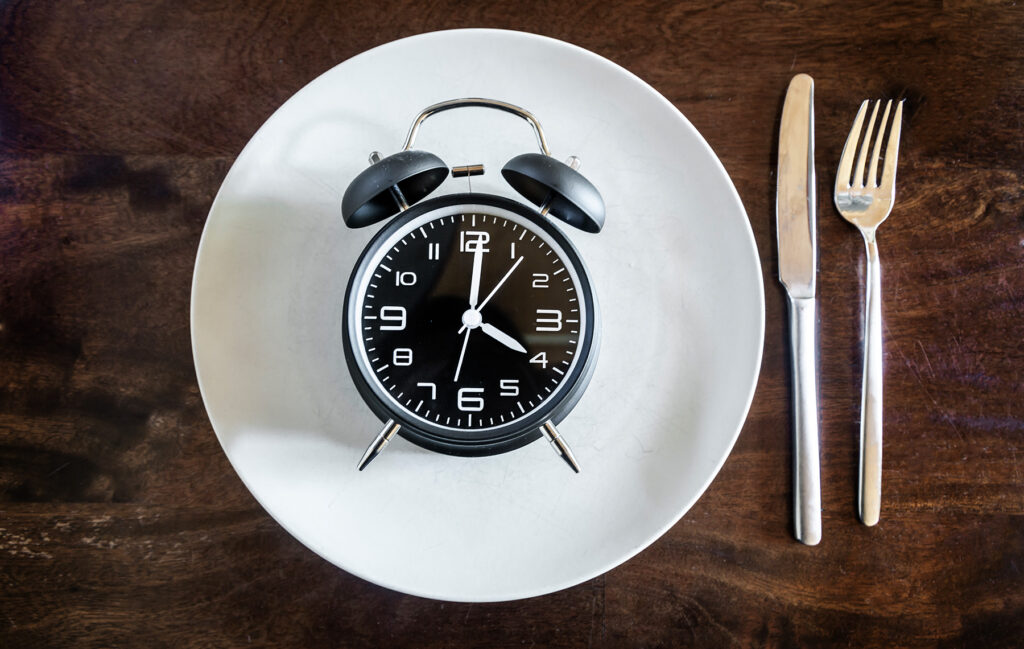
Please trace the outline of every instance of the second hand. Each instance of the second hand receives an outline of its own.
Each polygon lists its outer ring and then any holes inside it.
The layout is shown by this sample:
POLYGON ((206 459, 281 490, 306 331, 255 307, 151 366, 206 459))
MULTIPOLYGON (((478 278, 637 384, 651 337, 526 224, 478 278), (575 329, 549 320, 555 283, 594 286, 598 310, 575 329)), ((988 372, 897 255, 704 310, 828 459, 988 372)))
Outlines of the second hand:
POLYGON ((472 329, 466 329, 465 335, 458 362, 453 382, 458 382, 459 377, 468 342, 469 337, 472 329))

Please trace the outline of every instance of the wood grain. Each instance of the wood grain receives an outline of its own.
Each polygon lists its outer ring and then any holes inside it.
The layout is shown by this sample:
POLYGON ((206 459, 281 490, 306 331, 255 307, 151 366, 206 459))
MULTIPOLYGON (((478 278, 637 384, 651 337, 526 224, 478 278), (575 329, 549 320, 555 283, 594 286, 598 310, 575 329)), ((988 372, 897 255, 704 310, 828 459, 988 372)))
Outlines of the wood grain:
POLYGON ((1024 422, 1024 9, 1009 2, 848 3, 760 2, 558 2, 480 3, 400 0, 374 3, 258 2, 9 2, 0 6, 0 647, 463 647, 1019 647, 1024 636, 1024 477, 1019 457, 1024 422), (767 327, 761 378, 744 431, 719 476, 687 516, 649 549, 601 578, 550 596, 503 604, 471 605, 435 602, 390 592, 339 571, 301 546, 266 515, 237 479, 212 433, 196 386, 187 326, 192 262, 209 206, 232 161, 258 126, 288 97, 328 68, 373 46, 419 32, 473 25, 536 31, 586 47, 640 75, 678 107, 706 137, 735 181, 752 223, 766 281, 767 327), (784 295, 775 281, 774 178, 778 117, 787 81, 797 71, 815 77, 819 194, 823 543, 810 549, 791 539, 789 375, 784 295), (883 520, 875 529, 857 523, 855 502, 864 266, 861 238, 831 208, 831 175, 858 103, 872 96, 907 98, 896 210, 879 232, 884 286, 886 417, 883 520))

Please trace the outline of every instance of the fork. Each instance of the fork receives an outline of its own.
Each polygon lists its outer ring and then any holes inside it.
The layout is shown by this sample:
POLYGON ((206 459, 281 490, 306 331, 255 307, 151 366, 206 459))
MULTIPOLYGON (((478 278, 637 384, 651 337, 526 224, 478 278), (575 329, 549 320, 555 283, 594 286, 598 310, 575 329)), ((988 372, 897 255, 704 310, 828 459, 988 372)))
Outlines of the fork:
POLYGON ((861 139, 863 122, 870 102, 866 99, 861 105, 841 155, 834 192, 834 202, 841 215, 858 228, 864 238, 867 251, 867 276, 865 315, 864 359, 861 410, 859 491, 858 502, 859 517, 866 526, 876 525, 880 517, 883 419, 882 415, 883 393, 881 306, 881 270, 876 239, 876 229, 890 215, 895 199, 895 181, 902 116, 903 100, 897 104, 889 133, 881 179, 877 180, 878 163, 892 102, 888 100, 876 132, 874 128, 881 101, 876 101, 866 128, 861 139), (875 132, 873 149, 869 159, 868 150, 875 132), (854 169, 854 158, 859 144, 859 151, 854 169), (868 161, 867 177, 863 172, 868 161))

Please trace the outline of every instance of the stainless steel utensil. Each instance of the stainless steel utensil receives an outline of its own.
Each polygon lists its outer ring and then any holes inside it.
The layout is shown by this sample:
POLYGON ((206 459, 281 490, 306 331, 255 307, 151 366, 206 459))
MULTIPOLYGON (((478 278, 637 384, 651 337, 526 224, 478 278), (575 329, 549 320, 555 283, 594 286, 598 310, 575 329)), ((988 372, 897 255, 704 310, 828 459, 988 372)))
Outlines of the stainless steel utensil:
POLYGON ((813 108, 813 79, 801 73, 791 80, 783 108, 779 140, 777 189, 777 226, 780 280, 789 295, 791 350, 794 386, 794 506, 796 538, 807 545, 815 545, 821 540, 821 510, 818 427, 815 281, 817 264, 813 108))
POLYGON ((848 137, 840 160, 834 192, 834 202, 841 215, 858 228, 864 238, 867 250, 867 273, 863 377, 861 415, 859 492, 858 505, 860 518, 866 526, 877 524, 880 514, 882 455, 883 395, 881 300, 881 271, 876 240, 876 228, 890 215, 895 199, 895 181, 902 116, 903 101, 898 102, 890 127, 881 178, 877 179, 878 163, 892 103, 888 100, 876 132, 875 125, 881 101, 876 101, 866 128, 861 138, 864 118, 870 101, 865 100, 861 105, 848 137), (874 133, 874 145, 869 158, 868 151, 874 133), (859 142, 860 146, 854 169, 854 157, 859 142), (869 166, 866 177, 864 171, 866 162, 869 166))

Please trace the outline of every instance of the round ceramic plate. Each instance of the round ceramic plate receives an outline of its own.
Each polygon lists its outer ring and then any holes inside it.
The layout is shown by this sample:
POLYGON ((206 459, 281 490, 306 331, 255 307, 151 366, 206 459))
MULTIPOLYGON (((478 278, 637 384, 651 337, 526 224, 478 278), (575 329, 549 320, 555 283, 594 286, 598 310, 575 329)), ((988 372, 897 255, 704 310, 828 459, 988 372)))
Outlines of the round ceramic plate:
MULTIPOLYGON (((578 584, 618 565, 653 542, 686 512, 709 485, 730 452, 748 410, 760 366, 764 320, 763 284, 752 232, 732 182, 705 140, 673 106, 644 82, 606 59, 566 43, 523 33, 491 30, 461 30, 421 35, 384 45, 337 65, 294 95, 257 132, 232 166, 212 206, 198 252, 192 295, 192 339, 199 383, 214 428, 233 467, 264 508, 302 543, 334 564, 369 581, 403 592, 458 602, 505 600, 538 595, 578 584), (583 469, 578 476, 542 441, 493 458, 461 458, 431 453, 398 438, 361 473, 357 461, 381 427, 352 384, 343 355, 342 324, 345 284, 363 247, 379 226, 350 231, 340 219, 340 200, 349 181, 365 168, 370 151, 398 152, 415 114, 432 103, 459 97, 498 98, 524 107, 540 119, 555 157, 579 156, 583 172, 605 197, 608 223, 600 234, 567 232, 589 267, 604 319, 601 348, 594 379, 576 408, 559 427, 583 469)), ((461 109, 440 114, 424 123, 415 145, 454 165, 484 163, 484 176, 446 180, 438 194, 468 190, 514 196, 497 172, 508 159, 538 147, 526 121, 489 109, 461 109)))

